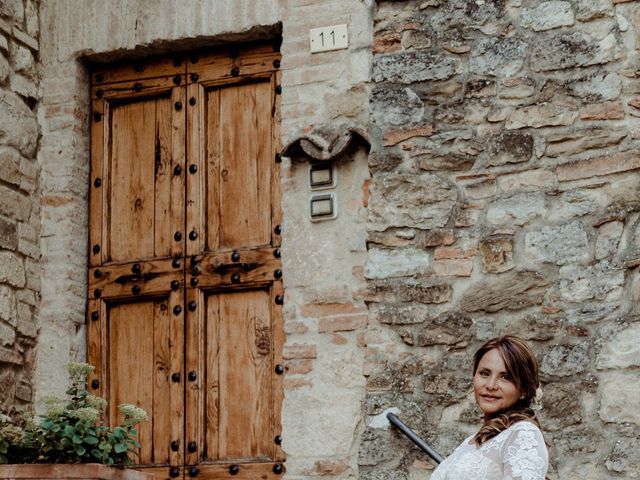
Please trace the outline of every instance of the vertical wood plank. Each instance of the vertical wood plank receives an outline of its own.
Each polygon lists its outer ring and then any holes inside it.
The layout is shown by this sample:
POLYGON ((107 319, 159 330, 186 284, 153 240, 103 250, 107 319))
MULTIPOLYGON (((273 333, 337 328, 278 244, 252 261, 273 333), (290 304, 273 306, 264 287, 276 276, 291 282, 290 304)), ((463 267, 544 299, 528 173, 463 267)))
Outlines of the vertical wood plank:
MULTIPOLYGON (((154 336, 154 303, 148 301, 139 303, 115 304, 109 310, 109 368, 110 376, 109 415, 111 424, 121 423, 123 419, 116 407, 123 403, 133 403, 145 409, 151 418, 155 419, 153 392, 154 364, 153 340, 154 336)), ((141 423, 138 428, 139 440, 141 445, 139 463, 148 465, 152 460, 153 438, 153 421, 141 423)))
POLYGON ((206 323, 206 352, 205 363, 207 368, 206 373, 205 426, 206 458, 210 460, 216 460, 220 457, 219 448, 219 380, 219 344, 218 340, 219 336, 220 314, 219 310, 220 306, 219 296, 210 294, 207 298, 206 323))
MULTIPOLYGON (((112 189, 111 182, 111 175, 110 160, 112 157, 112 143, 111 139, 112 131, 112 109, 110 104, 106 101, 103 102, 103 120, 104 124, 103 128, 102 149, 102 192, 101 247, 101 264, 111 257, 110 250, 110 203, 112 189)), ((91 211, 90 216, 94 214, 91 211)))
MULTIPOLYGON (((275 303, 276 296, 284 296, 283 281, 274 282, 270 290, 270 312, 273 334, 273 338, 272 365, 284 365, 283 352, 285 340, 283 306, 275 303)), ((270 371, 273 383, 271 400, 273 407, 270 427, 271 429, 271 438, 282 434, 281 415, 282 403, 284 399, 284 375, 276 375, 273 367, 270 371)), ((273 442, 273 458, 277 461, 285 461, 285 456, 284 451, 281 445, 277 445, 273 442)))
POLYGON ((229 87, 221 90, 220 109, 221 158, 220 165, 220 246, 233 248, 266 245, 270 244, 271 198, 272 157, 271 134, 271 99, 270 82, 252 84, 229 87))
POLYGON ((98 122, 95 116, 91 124, 91 168, 89 192, 89 211, 91 212, 89 220, 89 266, 96 266, 102 264, 102 259, 106 246, 103 242, 102 231, 103 224, 106 220, 103 216, 103 193, 108 184, 103 177, 104 155, 104 143, 105 125, 108 121, 104 113, 105 100, 93 100, 92 105, 93 114, 101 116, 98 122), (100 247, 100 251, 94 251, 93 249, 96 244, 100 247), (96 184, 96 180, 100 183, 98 187, 96 184))
MULTIPOLYGON (((101 311, 101 301, 93 299, 88 301, 87 306, 86 325, 87 323, 87 362, 95 367, 95 368, 87 380, 89 387, 93 380, 99 380, 101 388, 104 384, 103 380, 102 353, 101 331, 104 318, 101 311), (98 316, 97 320, 93 320, 94 311, 98 316)), ((91 389, 91 393, 97 395, 101 395, 100 389, 91 389)))
MULTIPOLYGON (((184 108, 180 111, 172 108, 171 122, 172 126, 171 135, 171 142, 172 160, 170 169, 171 183, 170 206, 171 210, 169 236, 171 246, 170 253, 173 258, 184 255, 187 236, 185 229, 185 196, 186 182, 185 178, 187 174, 186 163, 186 147, 185 143, 186 127, 186 86, 177 86, 171 91, 171 102, 173 106, 177 102, 181 102, 184 108), (178 231, 182 236, 182 241, 176 241, 173 236, 178 231), (180 167, 182 175, 174 175, 174 167, 180 167)), ((182 85, 184 84, 184 77, 182 77, 182 85)))
POLYGON ((208 221, 206 227, 207 229, 205 249, 210 251, 219 248, 220 244, 220 157, 220 90, 217 89, 213 90, 209 90, 206 96, 205 112, 206 120, 206 133, 202 140, 206 150, 206 164, 207 168, 205 208, 208 221))
MULTIPOLYGON (((276 246, 281 246, 281 235, 275 234, 275 226, 279 224, 282 228, 281 187, 281 163, 274 163, 272 173, 271 215, 272 219, 270 227, 271 237, 271 245, 276 246)), ((278 70, 271 79, 272 105, 272 134, 271 138, 273 150, 273 158, 275 159, 277 153, 281 152, 282 148, 280 138, 280 116, 281 96, 275 93, 276 86, 281 85, 281 72, 278 70)))
POLYGON ((109 200, 110 208, 109 216, 110 226, 110 254, 113 261, 153 257, 154 237, 148 233, 153 232, 154 210, 154 166, 156 101, 146 100, 117 106, 112 113, 112 153, 110 173, 111 195, 109 200))
POLYGON ((187 97, 196 101, 195 105, 189 105, 187 117, 187 157, 188 169, 195 164, 196 173, 187 172, 187 214, 186 223, 187 237, 191 231, 197 232, 197 238, 187 240, 187 255, 196 255, 202 251, 206 232, 205 228, 206 218, 203 207, 205 166, 203 164, 204 136, 204 92, 202 86, 196 83, 192 83, 187 86, 187 97))
POLYGON ((155 208, 153 222, 154 232, 147 232, 147 236, 153 233, 154 246, 153 257, 165 257, 170 255, 172 238, 171 226, 171 210, 172 206, 171 185, 172 170, 171 168, 172 146, 172 104, 169 98, 161 98, 156 101, 154 156, 154 177, 148 180, 154 184, 154 191, 153 195, 155 208))
POLYGON ((271 424, 272 413, 271 402, 271 352, 273 344, 269 314, 269 300, 266 291, 247 291, 236 293, 220 294, 219 355, 220 375, 219 428, 220 432, 220 459, 251 458, 269 458, 272 451, 271 424))
POLYGON ((187 378, 185 382, 185 398, 188 415, 186 421, 186 443, 195 442, 198 451, 186 453, 186 464, 197 464, 205 449, 204 436, 204 405, 207 387, 206 378, 206 370, 204 349, 205 335, 204 316, 206 309, 203 292, 198 289, 189 288, 186 292, 187 313, 186 318, 186 372, 195 372, 196 380, 192 381, 187 378), (196 309, 191 311, 188 306, 195 301, 196 309))
POLYGON ((170 464, 174 466, 184 465, 185 423, 185 392, 184 387, 185 363, 185 335, 184 314, 176 315, 172 309, 176 306, 183 307, 184 297, 184 290, 180 289, 171 292, 168 301, 168 314, 169 318, 171 363, 170 374, 180 373, 180 382, 171 382, 168 390, 169 394, 171 431, 170 437, 159 440, 169 446, 172 441, 178 441, 179 447, 177 451, 170 451, 170 464))
POLYGON ((167 298, 153 301, 153 376, 145 381, 153 384, 153 415, 150 419, 152 424, 152 434, 153 450, 150 464, 169 464, 169 449, 171 434, 171 405, 169 399, 171 369, 172 365, 171 358, 171 346, 172 342, 169 312, 167 298))

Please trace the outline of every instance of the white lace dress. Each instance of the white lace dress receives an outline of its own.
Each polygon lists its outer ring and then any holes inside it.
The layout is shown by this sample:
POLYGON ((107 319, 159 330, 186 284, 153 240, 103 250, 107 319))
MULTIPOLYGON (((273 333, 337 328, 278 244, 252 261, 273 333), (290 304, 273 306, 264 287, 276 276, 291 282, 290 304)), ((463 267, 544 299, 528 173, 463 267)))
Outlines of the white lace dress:
POLYGON ((533 423, 522 421, 514 424, 479 447, 470 442, 473 436, 468 438, 448 457, 438 466, 431 476, 429 480, 544 480, 548 467, 548 452, 541 432, 533 423))

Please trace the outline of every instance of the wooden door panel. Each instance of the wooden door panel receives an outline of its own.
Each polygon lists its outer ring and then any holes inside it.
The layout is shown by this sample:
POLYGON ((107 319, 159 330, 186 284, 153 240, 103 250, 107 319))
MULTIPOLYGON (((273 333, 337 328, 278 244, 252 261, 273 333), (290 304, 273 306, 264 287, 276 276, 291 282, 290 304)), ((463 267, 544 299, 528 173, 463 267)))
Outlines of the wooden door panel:
POLYGON ((111 152, 109 178, 110 186, 108 202, 109 206, 108 228, 109 250, 110 261, 120 261, 168 256, 170 252, 171 237, 169 217, 171 197, 170 167, 171 159, 171 106, 169 97, 141 100, 111 106, 111 152))
POLYGON ((218 311, 217 340, 210 342, 218 348, 218 365, 208 365, 209 368, 219 368, 218 425, 208 425, 207 429, 217 429, 219 434, 217 459, 223 460, 236 459, 270 459, 273 455, 273 435, 271 424, 273 405, 272 390, 271 386, 273 367, 272 362, 273 346, 268 293, 262 290, 219 294, 217 301, 218 311))
POLYGON ((176 336, 175 328, 171 327, 171 317, 168 307, 168 298, 163 298, 132 303, 117 303, 109 306, 107 333, 109 340, 109 350, 107 354, 107 364, 110 379, 108 396, 109 404, 109 417, 112 423, 121 424, 123 419, 116 406, 122 403, 132 403, 144 408, 149 415, 150 420, 141 423, 138 428, 141 449, 138 464, 168 464, 170 457, 169 439, 173 437, 172 433, 171 375, 175 367, 174 354, 171 350, 172 341, 176 336))
POLYGON ((234 85, 208 91, 206 99, 207 137, 206 151, 207 169, 210 174, 207 183, 206 218, 218 218, 207 225, 207 240, 206 250, 231 249, 269 245, 271 238, 271 192, 274 157, 272 142, 272 94, 270 81, 241 85, 234 85))

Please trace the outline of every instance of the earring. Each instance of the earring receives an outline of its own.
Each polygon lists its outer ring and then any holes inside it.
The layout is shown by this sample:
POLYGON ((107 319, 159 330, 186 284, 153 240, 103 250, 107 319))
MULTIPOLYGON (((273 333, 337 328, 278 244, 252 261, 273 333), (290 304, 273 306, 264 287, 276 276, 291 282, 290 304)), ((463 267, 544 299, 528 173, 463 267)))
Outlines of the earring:
POLYGON ((527 397, 523 394, 524 395, 521 395, 520 399, 523 400, 527 397))

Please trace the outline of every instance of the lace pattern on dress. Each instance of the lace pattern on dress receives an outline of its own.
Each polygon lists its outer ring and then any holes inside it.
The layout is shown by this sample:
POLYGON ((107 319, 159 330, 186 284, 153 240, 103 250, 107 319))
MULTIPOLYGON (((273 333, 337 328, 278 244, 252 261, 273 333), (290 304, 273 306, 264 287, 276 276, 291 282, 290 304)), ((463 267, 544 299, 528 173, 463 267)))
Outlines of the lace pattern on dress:
POLYGON ((544 480, 548 467, 548 455, 542 434, 538 428, 530 422, 523 421, 516 423, 479 447, 470 443, 472 437, 467 438, 431 475, 430 480, 544 480))

